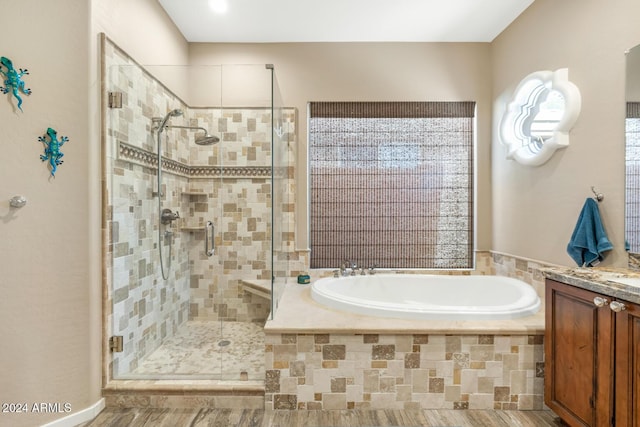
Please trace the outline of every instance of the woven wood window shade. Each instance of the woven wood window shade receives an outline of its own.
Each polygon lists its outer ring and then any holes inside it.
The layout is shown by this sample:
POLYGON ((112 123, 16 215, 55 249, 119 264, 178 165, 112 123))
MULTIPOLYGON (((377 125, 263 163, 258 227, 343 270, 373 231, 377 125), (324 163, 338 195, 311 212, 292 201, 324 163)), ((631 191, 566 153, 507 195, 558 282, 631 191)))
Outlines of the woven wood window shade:
POLYGON ((314 102, 309 105, 309 124, 311 247, 311 268, 337 268, 347 260, 364 267, 375 265, 381 268, 471 268, 473 264, 473 205, 474 163, 473 154, 475 102, 314 102))
POLYGON ((640 118, 640 102, 627 102, 626 107, 627 105, 627 112, 626 117, 629 118, 640 118))

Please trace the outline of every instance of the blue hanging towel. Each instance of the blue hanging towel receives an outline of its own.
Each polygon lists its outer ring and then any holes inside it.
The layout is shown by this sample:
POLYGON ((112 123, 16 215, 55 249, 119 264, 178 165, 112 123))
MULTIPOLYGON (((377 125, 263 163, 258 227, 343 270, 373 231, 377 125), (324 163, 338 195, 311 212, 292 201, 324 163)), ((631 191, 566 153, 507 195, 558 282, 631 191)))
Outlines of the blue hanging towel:
POLYGON ((597 203, 593 198, 587 198, 581 212, 567 248, 567 252, 578 265, 590 267, 597 265, 603 258, 603 252, 613 249, 602 224, 597 203))

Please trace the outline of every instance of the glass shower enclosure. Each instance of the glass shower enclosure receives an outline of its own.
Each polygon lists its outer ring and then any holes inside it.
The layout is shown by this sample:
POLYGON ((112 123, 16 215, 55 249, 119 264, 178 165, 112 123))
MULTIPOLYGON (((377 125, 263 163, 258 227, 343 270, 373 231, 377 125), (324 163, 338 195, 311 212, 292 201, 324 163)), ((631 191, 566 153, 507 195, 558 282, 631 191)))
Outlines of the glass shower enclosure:
POLYGON ((106 111, 104 146, 105 278, 108 291, 107 337, 118 342, 108 356, 108 379, 166 379, 264 380, 264 322, 275 312, 278 298, 289 277, 288 253, 292 246, 292 141, 295 112, 282 106, 274 69, 271 65, 177 66, 141 66, 108 41, 105 47, 105 97, 110 100, 106 111))

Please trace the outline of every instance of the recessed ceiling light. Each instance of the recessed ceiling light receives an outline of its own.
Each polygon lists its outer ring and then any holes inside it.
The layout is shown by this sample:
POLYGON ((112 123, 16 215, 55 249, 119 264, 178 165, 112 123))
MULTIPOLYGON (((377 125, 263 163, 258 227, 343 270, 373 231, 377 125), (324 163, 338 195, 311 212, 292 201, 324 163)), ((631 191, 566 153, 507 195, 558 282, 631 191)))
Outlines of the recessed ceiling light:
POLYGON ((228 8, 228 4, 227 0, 209 0, 208 4, 212 11, 219 14, 223 14, 227 12, 228 8))

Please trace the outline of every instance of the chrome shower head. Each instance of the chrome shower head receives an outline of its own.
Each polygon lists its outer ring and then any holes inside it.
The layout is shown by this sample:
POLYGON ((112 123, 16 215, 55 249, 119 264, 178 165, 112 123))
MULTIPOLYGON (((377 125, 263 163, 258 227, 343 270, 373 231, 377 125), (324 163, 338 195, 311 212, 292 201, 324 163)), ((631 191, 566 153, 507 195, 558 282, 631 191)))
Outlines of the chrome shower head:
POLYGON ((172 125, 168 124, 170 118, 183 115, 183 111, 179 109, 173 109, 164 118, 156 117, 152 117, 153 126, 151 130, 158 131, 158 136, 165 129, 173 128, 195 130, 200 130, 204 132, 204 136, 196 136, 194 142, 198 145, 211 145, 220 141, 219 137, 210 135, 206 129, 202 127, 196 126, 172 125))
POLYGON ((216 136, 211 135, 207 132, 205 130, 205 134, 202 136, 196 136, 194 142, 198 145, 211 145, 216 143, 220 141, 220 139, 216 136))

